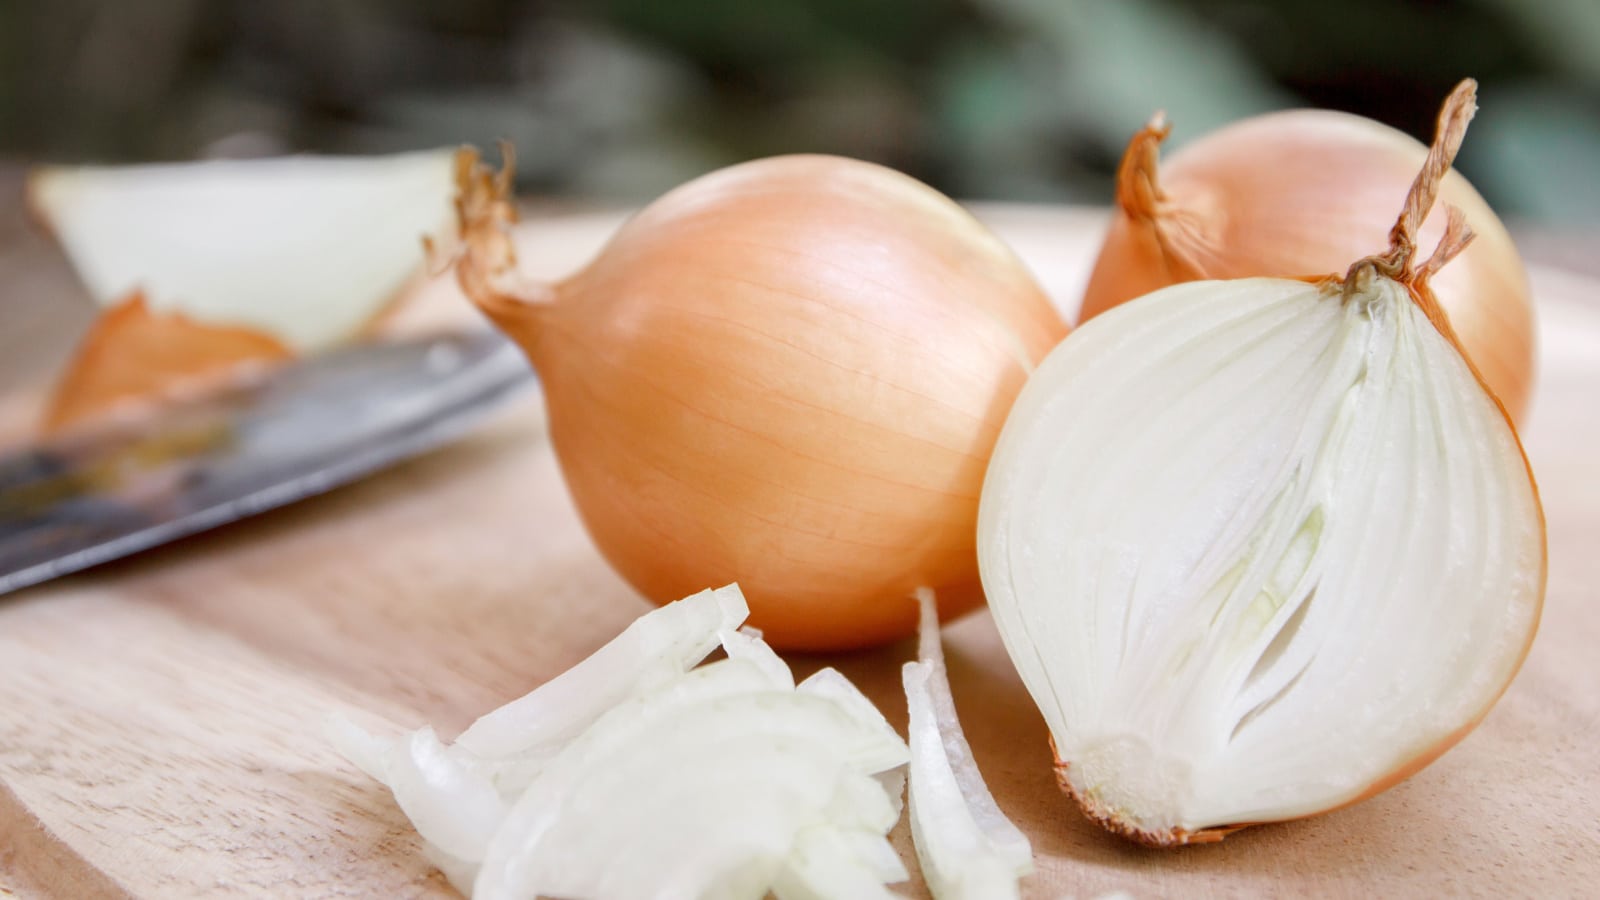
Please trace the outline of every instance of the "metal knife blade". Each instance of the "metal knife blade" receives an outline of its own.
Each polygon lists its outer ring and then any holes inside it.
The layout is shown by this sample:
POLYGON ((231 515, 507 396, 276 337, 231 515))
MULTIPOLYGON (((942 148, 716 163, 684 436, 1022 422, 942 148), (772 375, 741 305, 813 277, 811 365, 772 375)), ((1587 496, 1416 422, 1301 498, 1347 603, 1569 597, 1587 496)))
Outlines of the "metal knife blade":
POLYGON ((532 372, 519 350, 502 336, 486 331, 413 341, 366 345, 338 350, 288 366, 251 385, 168 410, 140 426, 85 434, 0 457, 0 595, 321 493, 438 446, 462 434, 505 401, 533 383, 532 372))

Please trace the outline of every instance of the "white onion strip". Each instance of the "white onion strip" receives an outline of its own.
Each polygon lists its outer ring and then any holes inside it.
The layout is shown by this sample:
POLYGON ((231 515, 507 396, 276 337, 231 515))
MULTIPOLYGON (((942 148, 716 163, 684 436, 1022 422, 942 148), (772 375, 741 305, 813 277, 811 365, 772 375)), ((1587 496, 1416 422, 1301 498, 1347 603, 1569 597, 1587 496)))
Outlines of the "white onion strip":
POLYGON ((885 885, 909 877, 887 836, 901 815, 900 796, 909 750, 875 706, 839 672, 826 668, 796 687, 791 670, 754 630, 740 628, 747 609, 736 585, 699 594, 649 613, 591 657, 539 689, 483 717, 453 745, 442 744, 428 727, 387 742, 342 719, 330 723, 330 739, 353 763, 389 786, 424 840, 424 853, 461 892, 486 900, 543 896, 646 900, 659 896, 760 896, 771 890, 783 900, 892 897, 885 885), (720 641, 728 658, 691 669, 720 641))
POLYGON ((736 629, 748 615, 748 606, 736 586, 703 591, 642 616, 598 651, 536 690, 478 719, 456 739, 456 746, 482 757, 502 757, 537 751, 552 752, 567 743, 613 705, 650 684, 666 682, 702 661, 717 645, 720 631, 736 629))
POLYGON ((932 591, 923 588, 916 593, 921 609, 918 662, 907 663, 902 670, 909 717, 908 736, 911 755, 908 793, 914 842, 928 888, 940 900, 984 900, 1018 896, 1018 879, 1032 871, 1032 851, 1026 836, 1000 811, 977 768, 955 712, 939 639, 937 613, 932 591))

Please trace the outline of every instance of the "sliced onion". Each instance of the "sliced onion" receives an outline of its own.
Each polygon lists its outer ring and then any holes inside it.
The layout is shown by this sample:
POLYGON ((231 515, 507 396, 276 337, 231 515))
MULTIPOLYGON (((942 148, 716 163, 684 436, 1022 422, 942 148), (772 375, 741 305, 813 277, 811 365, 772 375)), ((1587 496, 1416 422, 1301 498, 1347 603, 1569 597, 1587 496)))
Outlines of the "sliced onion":
POLYGON ((480 868, 479 864, 468 862, 452 856, 431 843, 424 841, 422 855, 441 872, 452 887, 465 896, 471 896, 473 884, 480 868))
POLYGON ((388 783, 398 804, 424 838, 451 856, 471 862, 481 861, 484 848, 505 817, 506 805, 492 782, 462 764, 449 753, 430 727, 423 727, 391 747, 387 756, 388 783))
POLYGON ((847 898, 867 900, 897 896, 884 885, 905 880, 909 877, 893 848, 883 836, 867 832, 846 831, 828 826, 816 826, 800 831, 788 861, 779 873, 772 887, 773 894, 780 900, 825 900, 829 898, 847 898))
MULTIPOLYGON (((891 802, 872 773, 906 762, 906 746, 889 729, 864 729, 858 719, 823 698, 797 692, 765 691, 706 696, 659 694, 647 712, 624 705, 600 720, 548 767, 520 799, 493 842, 477 890, 491 896, 524 896, 537 890, 561 896, 623 896, 609 890, 617 884, 583 879, 621 878, 606 862, 635 827, 662 833, 638 842, 651 847, 681 839, 731 846, 743 858, 764 859, 777 841, 787 848, 799 828, 824 822, 888 831, 895 820, 891 802), (590 834, 601 844, 593 868, 574 874, 566 867, 590 838, 574 838, 590 834)), ((669 877, 634 848, 629 853, 628 875, 658 882, 669 877)), ((694 673, 709 685, 738 661, 727 660, 694 673)), ((690 851, 684 849, 668 855, 661 865, 690 851)))
POLYGON ((388 744, 344 720, 330 728, 335 746, 391 789, 425 840, 425 852, 459 890, 480 898, 554 896, 578 898, 761 897, 772 889, 789 898, 889 896, 883 885, 908 877, 887 836, 900 816, 899 786, 891 774, 906 765, 910 751, 874 705, 839 673, 826 669, 796 687, 791 670, 754 631, 738 629, 746 610, 736 586, 692 597, 648 614, 592 657, 538 690, 481 719, 454 746, 445 746, 427 727, 388 744), (720 640, 728 658, 691 669, 720 640))
POLYGON ((698 663, 717 646, 720 631, 737 628, 748 614, 748 607, 736 584, 701 592, 661 608, 666 615, 645 615, 586 659, 533 692, 478 719, 456 739, 457 746, 482 757, 503 757, 534 752, 551 753, 581 732, 602 713, 646 684, 667 682, 698 663))
POLYGON ((1018 896, 1018 879, 1032 871, 1032 850, 1027 838, 999 809, 982 778, 957 719, 939 641, 937 612, 932 591, 918 591, 921 614, 918 662, 907 663, 902 670, 909 716, 908 737, 911 752, 909 794, 913 837, 925 879, 936 898, 997 898, 1018 896))
POLYGON ((390 743, 365 730, 343 715, 334 715, 327 720, 324 731, 334 749, 368 775, 386 786, 389 784, 388 763, 387 759, 390 743))
POLYGON ((746 628, 720 630, 718 637, 729 659, 747 661, 767 675, 774 686, 791 690, 795 688, 792 672, 788 666, 762 638, 758 630, 746 628))

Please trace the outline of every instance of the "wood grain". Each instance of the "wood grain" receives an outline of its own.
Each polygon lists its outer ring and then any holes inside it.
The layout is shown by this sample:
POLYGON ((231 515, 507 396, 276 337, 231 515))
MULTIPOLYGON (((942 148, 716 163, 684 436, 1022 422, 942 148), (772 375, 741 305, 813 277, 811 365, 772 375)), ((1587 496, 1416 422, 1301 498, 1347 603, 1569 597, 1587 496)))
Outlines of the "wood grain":
MULTIPOLYGON (((432 721, 446 734, 578 661, 646 608, 598 557, 577 521, 546 443, 537 401, 529 400, 464 442, 329 495, 0 601, 0 891, 55 897, 450 897, 450 889, 416 856, 416 841, 387 795, 327 749, 319 723, 335 710, 395 729, 432 721)), ((1101 833, 1060 797, 1053 784, 1043 727, 982 612, 948 630, 955 696, 977 756, 1001 804, 1034 840, 1039 871, 1024 883, 1027 898, 1085 897, 1120 888, 1141 897, 1585 896, 1600 878, 1600 602, 1591 586, 1600 580, 1600 415, 1600 284, 1549 270, 1537 276, 1543 346, 1540 392, 1525 439, 1548 504, 1551 568, 1544 624, 1523 672, 1478 732, 1414 779, 1368 803, 1315 820, 1248 830, 1214 846, 1149 852, 1101 833)), ((0 431, 18 432, 74 327, 78 292, 50 249, 0 222, 0 431)), ((1101 222, 1094 212, 1009 207, 984 210, 1064 304, 1077 295, 1101 222)), ((532 269, 556 275, 582 262, 619 221, 613 214, 538 219, 532 269)), ((913 650, 905 643, 866 654, 793 660, 800 674, 833 663, 862 685, 893 721, 904 721, 898 666, 913 650)), ((435 285, 414 326, 463 315, 447 285, 435 285)))

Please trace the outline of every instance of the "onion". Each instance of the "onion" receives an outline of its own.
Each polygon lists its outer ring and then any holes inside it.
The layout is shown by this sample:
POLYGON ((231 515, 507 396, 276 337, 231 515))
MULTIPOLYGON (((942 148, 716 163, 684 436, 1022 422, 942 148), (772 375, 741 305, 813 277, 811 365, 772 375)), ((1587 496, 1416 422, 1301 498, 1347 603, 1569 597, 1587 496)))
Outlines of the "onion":
POLYGON ((940 643, 933 593, 925 589, 917 592, 921 611, 919 660, 903 666, 903 682, 908 705, 909 791, 913 838, 926 882, 937 900, 985 900, 1019 896, 1018 878, 1032 871, 1031 843, 999 809, 976 766, 956 714, 940 643))
POLYGON ((425 842, 425 853, 461 891, 477 898, 555 896, 575 898, 761 897, 771 890, 782 900, 889 897, 886 885, 909 877, 886 836, 901 815, 891 773, 903 771, 909 751, 871 702, 834 669, 824 669, 796 686, 790 669, 756 633, 738 629, 748 610, 736 585, 690 597, 649 613, 591 657, 543 687, 480 719, 453 744, 442 744, 428 727, 387 743, 342 718, 330 723, 330 740, 358 767, 388 785, 425 842), (728 658, 692 669, 720 641, 728 658))
POLYGON ((1051 304, 1016 257, 970 215, 929 187, 880 166, 825 156, 781 157, 740 165, 703 177, 667 194, 627 223, 588 268, 559 284, 534 284, 518 276, 505 226, 514 218, 507 171, 495 176, 464 150, 459 172, 461 230, 466 244, 457 272, 466 294, 524 348, 544 383, 552 439, 574 500, 601 553, 646 597, 662 603, 706 584, 738 579, 751 599, 751 621, 778 647, 815 650, 860 647, 910 634, 916 618, 903 599, 919 586, 938 587, 946 616, 981 603, 974 540, 978 496, 988 456, 1010 404, 1035 363, 1067 332, 1051 304))
POLYGON ((43 412, 40 427, 45 434, 61 433, 115 415, 135 415, 153 405, 176 402, 231 384, 247 382, 295 355, 290 349, 271 336, 249 327, 202 324, 181 312, 153 312, 141 292, 135 291, 125 300, 103 311, 81 340, 67 368, 60 375, 43 412))
MULTIPOLYGON (((1169 130, 1160 116, 1131 140, 1118 174, 1117 210, 1086 288, 1079 322, 1164 286, 1195 280, 1272 276, 1294 277, 1339 271, 1383 242, 1395 208, 1429 151, 1408 135, 1363 117, 1323 110, 1297 110, 1259 116, 1229 126, 1183 148, 1158 170, 1159 145, 1169 130)), ((1516 422, 1522 422, 1529 403, 1535 371, 1535 313, 1525 268, 1506 228, 1463 175, 1448 172, 1439 187, 1442 202, 1463 210, 1477 238, 1432 284, 1464 350, 1516 422)), ((1418 231, 1417 240, 1429 247, 1442 238, 1446 223, 1437 216, 1418 231)))
POLYGON ((79 346, 44 413, 43 429, 53 432, 244 381, 282 360, 346 342, 368 331, 392 307, 422 263, 418 238, 448 223, 452 154, 437 151, 380 157, 306 157, 111 167, 43 167, 29 174, 28 204, 57 238, 103 312, 79 346))
POLYGON ((96 301, 107 308, 122 302, 134 291, 142 292, 153 312, 179 311, 199 322, 252 328, 301 353, 334 346, 365 327, 421 267, 418 239, 448 222, 452 156, 447 150, 376 157, 292 157, 104 167, 43 167, 29 174, 28 204, 56 235, 96 301))
POLYGON ((1216 840, 1237 827, 1321 813, 1371 796, 1418 771, 1469 732, 1505 690, 1528 650, 1538 623, 1546 575, 1545 529, 1536 487, 1512 422, 1466 356, 1428 281, 1471 237, 1458 209, 1432 258, 1415 263, 1417 227, 1439 192, 1474 107, 1474 86, 1469 80, 1445 104, 1437 137, 1394 228, 1388 252, 1356 261, 1344 277, 1190 282, 1158 291, 1094 318, 1046 358, 1022 392, 997 446, 984 487, 979 538, 983 581, 1003 642, 1049 727, 1060 783, 1096 821, 1135 840, 1160 845, 1216 840))

